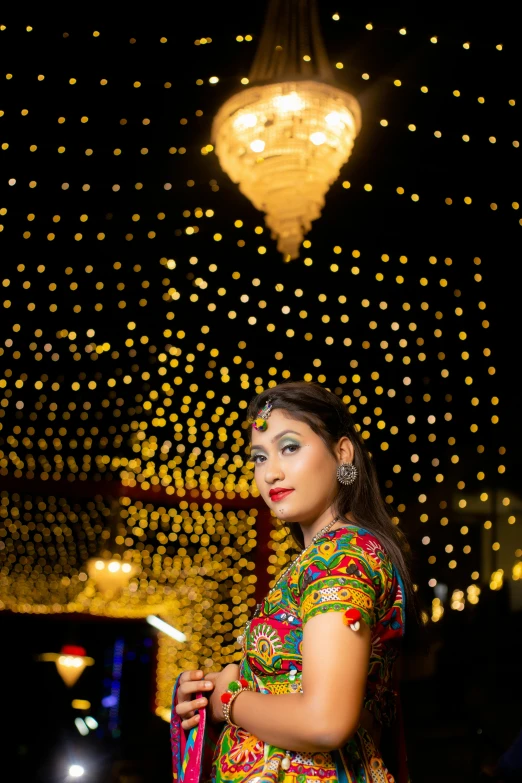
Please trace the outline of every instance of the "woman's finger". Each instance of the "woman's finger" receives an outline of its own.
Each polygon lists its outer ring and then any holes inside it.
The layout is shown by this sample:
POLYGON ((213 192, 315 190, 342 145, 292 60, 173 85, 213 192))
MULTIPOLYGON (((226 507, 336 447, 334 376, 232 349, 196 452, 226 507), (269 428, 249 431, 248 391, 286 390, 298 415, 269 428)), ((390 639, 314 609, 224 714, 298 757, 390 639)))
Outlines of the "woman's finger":
POLYGON ((183 715, 184 718, 193 716, 196 710, 201 709, 207 706, 208 700, 204 697, 200 697, 202 698, 190 701, 186 701, 176 704, 175 710, 178 715, 183 715))
POLYGON ((179 702, 175 707, 175 711, 178 716, 185 718, 193 716, 195 711, 191 707, 191 702, 179 702))
POLYGON ((206 690, 210 691, 214 688, 214 683, 210 680, 205 680, 203 681, 187 682, 185 689, 185 693, 190 694, 195 693, 199 691, 205 692, 206 690))
POLYGON ((203 671, 197 670, 186 670, 181 673, 179 686, 180 690, 184 689, 190 684, 199 682, 204 679, 203 671))
POLYGON ((180 681, 183 682, 200 679, 203 677, 203 672, 200 670, 184 670, 181 674, 180 681))
POLYGON ((187 720, 184 720, 181 724, 182 728, 185 730, 189 730, 195 726, 198 725, 199 721, 200 720, 199 715, 195 715, 195 716, 187 720))
POLYGON ((189 700, 194 698, 194 694, 199 692, 211 694, 214 688, 214 684, 210 680, 207 686, 206 682, 196 681, 194 682, 187 682, 184 688, 180 686, 178 701, 183 702, 189 701, 189 700))

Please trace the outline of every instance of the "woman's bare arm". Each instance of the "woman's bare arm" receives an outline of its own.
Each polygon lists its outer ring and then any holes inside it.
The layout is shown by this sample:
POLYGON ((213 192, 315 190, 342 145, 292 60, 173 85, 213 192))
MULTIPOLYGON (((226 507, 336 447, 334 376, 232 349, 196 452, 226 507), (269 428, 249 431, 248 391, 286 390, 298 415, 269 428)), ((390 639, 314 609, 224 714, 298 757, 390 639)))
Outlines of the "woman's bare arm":
POLYGON ((360 631, 354 632, 344 624, 342 612, 329 612, 311 618, 304 626, 302 651, 303 663, 302 684, 303 694, 268 695, 244 691, 235 700, 232 707, 232 721, 265 742, 284 749, 307 752, 328 751, 343 746, 356 731, 360 721, 367 676, 370 651, 370 628, 361 620, 360 631))

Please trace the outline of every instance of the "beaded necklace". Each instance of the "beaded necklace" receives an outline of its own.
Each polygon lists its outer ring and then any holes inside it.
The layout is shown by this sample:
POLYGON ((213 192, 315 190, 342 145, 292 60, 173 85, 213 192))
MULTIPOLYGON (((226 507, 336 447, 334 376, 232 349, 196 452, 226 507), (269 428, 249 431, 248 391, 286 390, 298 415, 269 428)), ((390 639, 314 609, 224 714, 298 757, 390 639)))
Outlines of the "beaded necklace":
MULTIPOLYGON (((298 555, 278 578, 276 582, 267 595, 265 600, 269 599, 272 594, 287 575, 300 561, 304 555, 324 534, 328 532, 331 528, 341 517, 337 516, 312 538, 311 543, 304 549, 298 555)), ((243 646, 244 653, 246 650, 246 635, 253 620, 257 618, 265 601, 256 605, 256 609, 252 617, 246 622, 243 634, 237 637, 237 642, 243 646)))

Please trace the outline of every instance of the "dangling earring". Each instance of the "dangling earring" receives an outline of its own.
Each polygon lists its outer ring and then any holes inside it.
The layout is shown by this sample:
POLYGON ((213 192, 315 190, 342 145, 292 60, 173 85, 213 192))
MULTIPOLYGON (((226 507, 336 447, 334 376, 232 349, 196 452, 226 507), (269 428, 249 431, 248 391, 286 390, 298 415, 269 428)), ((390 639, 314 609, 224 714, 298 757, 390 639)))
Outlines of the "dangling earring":
POLYGON ((352 485, 355 481, 357 477, 358 473, 357 469, 353 463, 343 463, 337 467, 337 478, 340 483, 344 485, 352 485))

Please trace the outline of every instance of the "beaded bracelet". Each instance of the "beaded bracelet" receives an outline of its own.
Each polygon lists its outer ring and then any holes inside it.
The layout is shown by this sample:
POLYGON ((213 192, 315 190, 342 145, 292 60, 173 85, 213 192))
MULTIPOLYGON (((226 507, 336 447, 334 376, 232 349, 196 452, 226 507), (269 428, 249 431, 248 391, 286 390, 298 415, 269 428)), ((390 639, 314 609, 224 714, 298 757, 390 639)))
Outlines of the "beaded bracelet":
POLYGON ((242 692, 246 690, 253 690, 249 684, 245 679, 241 678, 240 679, 229 683, 227 691, 221 695, 221 700, 223 707, 223 714, 227 723, 231 726, 238 728, 241 728, 233 723, 230 718, 230 712, 234 699, 242 692))

